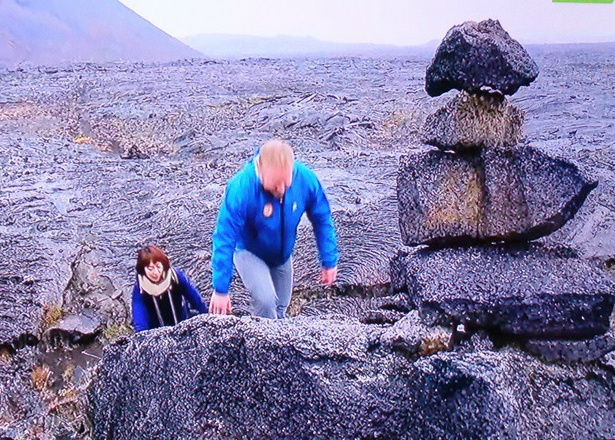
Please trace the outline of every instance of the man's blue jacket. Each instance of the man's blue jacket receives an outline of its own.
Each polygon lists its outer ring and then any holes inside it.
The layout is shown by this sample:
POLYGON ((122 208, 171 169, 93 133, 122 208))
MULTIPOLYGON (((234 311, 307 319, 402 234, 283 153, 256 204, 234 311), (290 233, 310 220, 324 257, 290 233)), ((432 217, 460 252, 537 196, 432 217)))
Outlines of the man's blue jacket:
POLYGON ((248 250, 273 267, 283 264, 290 258, 294 247, 298 225, 305 212, 313 225, 322 267, 331 268, 337 266, 338 252, 334 227, 329 204, 322 187, 314 172, 300 162, 294 162, 291 186, 286 190, 283 200, 278 200, 263 188, 257 175, 254 159, 230 180, 224 193, 213 236, 212 279, 215 292, 224 294, 228 292, 233 273, 233 254, 236 248, 248 250))

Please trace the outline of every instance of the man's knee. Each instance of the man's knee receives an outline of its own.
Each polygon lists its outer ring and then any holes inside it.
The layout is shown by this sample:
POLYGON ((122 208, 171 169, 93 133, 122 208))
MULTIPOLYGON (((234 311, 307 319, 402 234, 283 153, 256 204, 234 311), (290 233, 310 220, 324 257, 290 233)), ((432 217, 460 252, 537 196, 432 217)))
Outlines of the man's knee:
POLYGON ((277 310, 275 302, 275 298, 272 299, 252 296, 252 313, 257 316, 273 319, 277 317, 277 310))

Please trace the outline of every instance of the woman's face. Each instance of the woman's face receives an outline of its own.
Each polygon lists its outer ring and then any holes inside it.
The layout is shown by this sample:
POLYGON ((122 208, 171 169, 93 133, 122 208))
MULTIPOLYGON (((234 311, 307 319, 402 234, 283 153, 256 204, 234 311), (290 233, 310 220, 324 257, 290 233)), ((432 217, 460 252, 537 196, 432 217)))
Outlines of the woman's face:
POLYGON ((150 281, 154 283, 158 283, 162 280, 163 272, 163 266, 161 262, 155 262, 151 261, 149 265, 145 267, 145 274, 150 281))

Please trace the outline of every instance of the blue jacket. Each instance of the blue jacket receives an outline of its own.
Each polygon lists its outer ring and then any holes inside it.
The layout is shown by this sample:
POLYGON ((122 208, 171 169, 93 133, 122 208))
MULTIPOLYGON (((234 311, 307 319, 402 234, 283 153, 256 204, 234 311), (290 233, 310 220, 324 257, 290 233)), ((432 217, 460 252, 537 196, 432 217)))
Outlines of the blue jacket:
POLYGON ((337 266, 338 252, 334 227, 329 204, 322 187, 314 172, 302 163, 295 161, 291 185, 286 191, 282 202, 264 190, 256 173, 254 159, 230 180, 224 193, 213 236, 212 271, 212 279, 214 290, 218 293, 228 293, 233 273, 233 254, 236 248, 248 250, 273 267, 283 264, 290 258, 294 247, 298 226, 302 215, 306 213, 313 226, 319 252, 322 267, 331 268, 337 266))
POLYGON ((164 325, 173 325, 174 322, 169 301, 169 295, 173 302, 178 318, 178 322, 187 319, 189 316, 186 300, 191 306, 191 307, 201 313, 207 313, 207 307, 203 302, 198 292, 188 279, 180 269, 174 269, 177 276, 177 283, 173 283, 169 293, 164 293, 157 299, 144 292, 142 293, 137 279, 134 285, 132 295, 132 303, 133 325, 136 332, 156 328, 161 326, 153 301, 159 301, 159 307, 164 321, 164 325))

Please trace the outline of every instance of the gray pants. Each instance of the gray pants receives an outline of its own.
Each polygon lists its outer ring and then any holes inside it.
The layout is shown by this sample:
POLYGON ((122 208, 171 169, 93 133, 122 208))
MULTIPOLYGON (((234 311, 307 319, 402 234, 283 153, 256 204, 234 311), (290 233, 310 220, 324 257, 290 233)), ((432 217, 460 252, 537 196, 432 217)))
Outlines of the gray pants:
POLYGON ((293 283, 292 257, 282 265, 275 267, 270 267, 261 259, 247 250, 235 250, 233 258, 234 264, 246 288, 250 293, 252 301, 252 314, 267 318, 280 319, 284 318, 290 300, 293 283))

